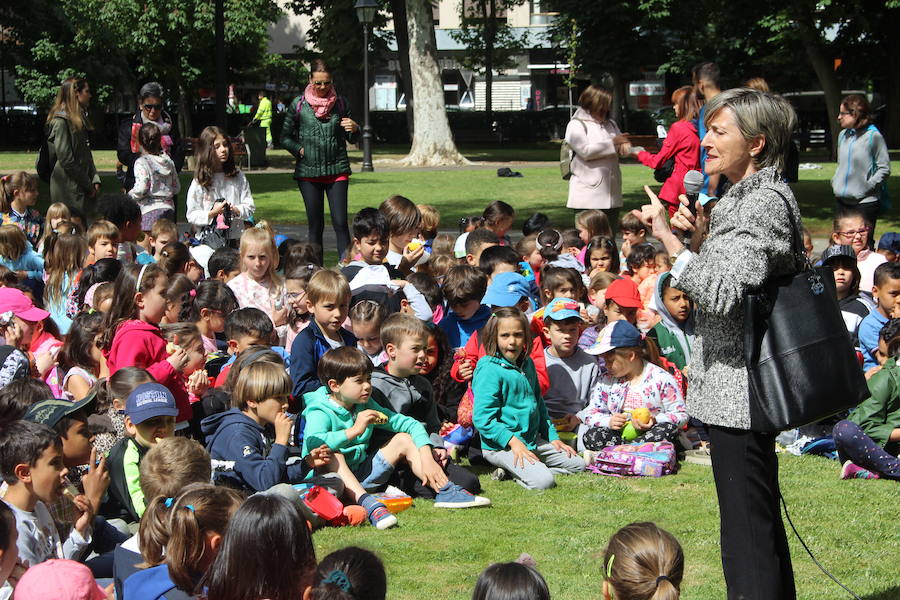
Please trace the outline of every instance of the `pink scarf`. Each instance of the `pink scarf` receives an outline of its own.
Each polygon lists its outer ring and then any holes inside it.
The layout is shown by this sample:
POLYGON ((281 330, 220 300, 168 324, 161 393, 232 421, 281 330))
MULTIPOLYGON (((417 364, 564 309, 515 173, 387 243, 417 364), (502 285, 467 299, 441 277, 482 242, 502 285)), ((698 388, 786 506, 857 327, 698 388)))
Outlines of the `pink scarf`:
POLYGON ((304 94, 305 100, 314 110, 316 118, 325 119, 330 115, 337 98, 333 85, 330 87, 328 94, 324 97, 320 97, 314 92, 314 87, 311 83, 307 85, 304 94))

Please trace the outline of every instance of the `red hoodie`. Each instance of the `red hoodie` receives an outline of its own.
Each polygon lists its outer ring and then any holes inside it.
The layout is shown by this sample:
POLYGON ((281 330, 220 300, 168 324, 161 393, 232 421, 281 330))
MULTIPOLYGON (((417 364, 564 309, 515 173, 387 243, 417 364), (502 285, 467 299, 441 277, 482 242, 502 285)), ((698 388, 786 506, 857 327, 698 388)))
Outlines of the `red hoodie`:
POLYGON ((156 381, 169 389, 175 398, 179 412, 177 422, 188 421, 193 415, 187 391, 181 374, 167 361, 166 342, 158 326, 138 320, 127 320, 118 326, 109 351, 106 355, 110 377, 121 368, 132 366, 146 369, 156 381))

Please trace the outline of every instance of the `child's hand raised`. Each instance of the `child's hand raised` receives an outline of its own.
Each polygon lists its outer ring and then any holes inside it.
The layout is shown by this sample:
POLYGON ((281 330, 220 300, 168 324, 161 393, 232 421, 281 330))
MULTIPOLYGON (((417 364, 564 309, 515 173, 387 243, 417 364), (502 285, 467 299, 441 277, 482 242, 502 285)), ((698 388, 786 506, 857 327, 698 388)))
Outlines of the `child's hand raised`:
POLYGON ((101 455, 98 463, 97 458, 97 450, 92 448, 87 473, 82 476, 82 482, 86 498, 90 501, 95 513, 98 511, 104 495, 110 483, 110 476, 105 464, 106 458, 101 455))
POLYGON ((200 397, 206 392, 209 386, 208 373, 202 369, 197 371, 196 371, 189 376, 187 383, 188 391, 195 396, 200 397))
POLYGON ((178 338, 176 335, 171 343, 167 344, 166 349, 169 354, 167 360, 177 372, 181 372, 187 365, 190 359, 185 349, 178 345, 178 338))
POLYGON ((458 370, 458 374, 464 381, 468 381, 472 379, 474 371, 474 366, 471 360, 467 359, 460 362, 458 370))
POLYGON ((398 266, 399 271, 408 273, 415 266, 425 253, 425 248, 423 245, 419 245, 415 250, 411 250, 408 244, 403 250, 402 258, 398 266))
POLYGON ((291 430, 293 425, 293 420, 286 412, 280 412, 276 414, 274 421, 275 437, 274 443, 286 446, 289 444, 291 430))
POLYGON ((615 413, 610 417, 610 421, 609 423, 610 429, 618 431, 623 429, 625 425, 629 419, 629 415, 625 413, 615 413))

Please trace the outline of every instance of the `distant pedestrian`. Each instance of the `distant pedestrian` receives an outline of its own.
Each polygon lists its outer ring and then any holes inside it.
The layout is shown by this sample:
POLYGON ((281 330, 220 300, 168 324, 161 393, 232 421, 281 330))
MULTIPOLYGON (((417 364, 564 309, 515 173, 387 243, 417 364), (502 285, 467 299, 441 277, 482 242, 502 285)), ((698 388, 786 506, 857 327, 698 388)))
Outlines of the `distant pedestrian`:
POLYGON ((48 148, 51 160, 55 162, 50 181, 51 202, 62 202, 83 211, 85 207, 85 201, 95 199, 100 187, 100 179, 93 160, 88 135, 93 128, 88 119, 87 110, 92 96, 89 84, 84 78, 69 77, 62 84, 47 119, 48 137, 48 148))

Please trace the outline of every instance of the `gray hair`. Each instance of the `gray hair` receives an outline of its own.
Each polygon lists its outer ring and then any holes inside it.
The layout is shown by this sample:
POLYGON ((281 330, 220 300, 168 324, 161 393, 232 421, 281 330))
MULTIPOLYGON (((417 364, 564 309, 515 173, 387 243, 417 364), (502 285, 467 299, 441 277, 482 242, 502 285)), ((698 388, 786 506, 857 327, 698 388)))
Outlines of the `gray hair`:
POLYGON ((797 125, 797 115, 792 105, 780 95, 744 88, 735 88, 723 92, 714 97, 707 106, 704 121, 707 127, 720 110, 728 107, 735 116, 737 124, 744 139, 748 142, 761 135, 765 140, 764 148, 753 159, 758 168, 775 167, 779 172, 783 170, 793 131, 797 125))
POLYGON ((162 86, 156 82, 148 82, 141 87, 139 93, 139 99, 142 101, 150 97, 157 97, 162 99, 164 96, 164 91, 162 86))

